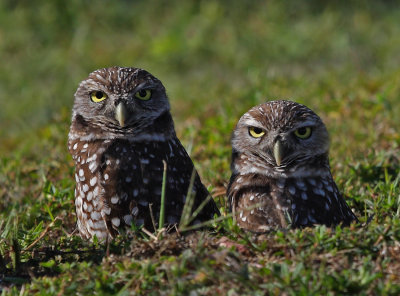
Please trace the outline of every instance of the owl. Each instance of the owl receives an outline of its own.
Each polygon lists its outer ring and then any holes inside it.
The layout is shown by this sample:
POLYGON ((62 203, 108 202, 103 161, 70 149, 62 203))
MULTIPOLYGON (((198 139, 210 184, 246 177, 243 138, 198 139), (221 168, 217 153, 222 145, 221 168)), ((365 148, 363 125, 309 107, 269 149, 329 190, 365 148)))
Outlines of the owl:
POLYGON ((255 232, 264 232, 274 229, 303 227, 324 224, 328 226, 339 224, 347 225, 357 219, 341 195, 331 175, 328 156, 329 146, 329 139, 327 130, 321 119, 311 110, 305 106, 291 101, 280 100, 265 103, 252 108, 241 117, 232 135, 232 161, 231 166, 232 174, 227 191, 230 206, 235 220, 241 228, 255 232))
MULTIPOLYGON (((111 67, 94 71, 86 79, 81 82, 76 92, 72 115, 72 121, 68 137, 68 148, 75 163, 75 202, 77 218, 77 226, 82 237, 91 240, 95 235, 100 240, 112 239, 125 227, 129 227, 134 223, 138 226, 143 225, 149 230, 153 229, 153 221, 158 221, 160 210, 160 202, 163 183, 164 163, 166 163, 165 201, 165 220, 168 225, 178 223, 187 197, 191 178, 193 171, 195 176, 191 194, 194 198, 193 211, 210 195, 202 183, 189 156, 176 136, 169 103, 164 86, 160 81, 145 70, 134 68, 111 67)), ((220 212, 214 201, 210 199, 194 220, 193 225, 212 218, 220 212)))

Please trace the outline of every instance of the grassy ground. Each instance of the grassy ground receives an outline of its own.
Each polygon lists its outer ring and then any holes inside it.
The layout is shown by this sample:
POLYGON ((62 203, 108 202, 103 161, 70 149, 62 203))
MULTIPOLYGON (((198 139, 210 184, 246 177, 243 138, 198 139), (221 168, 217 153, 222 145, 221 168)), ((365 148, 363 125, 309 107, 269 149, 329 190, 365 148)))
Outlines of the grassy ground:
POLYGON ((92 3, 74 0, 68 1, 37 1, 1 1, 0 6, 0 287, 1 295, 128 294, 201 295, 264 295, 267 291, 273 295, 354 294, 396 295, 400 293, 400 173, 400 118, 400 12, 394 1, 349 1, 345 3, 330 1, 270 1, 235 2, 227 1, 138 1, 133 5, 128 1, 92 3), (162 80, 168 91, 178 135, 189 151, 204 182, 208 185, 225 216, 226 212, 224 189, 230 176, 230 134, 238 118, 253 105, 275 98, 292 99, 307 105, 323 117, 331 136, 331 164, 335 180, 363 225, 341 229, 314 228, 271 233, 256 237, 237 229, 228 217, 209 231, 165 236, 156 241, 139 231, 117 239, 107 248, 101 245, 88 243, 73 234, 75 219, 73 200, 73 163, 66 146, 73 95, 79 81, 94 69, 113 65, 143 67, 162 80), (367 218, 374 214, 371 224, 365 226, 367 218))

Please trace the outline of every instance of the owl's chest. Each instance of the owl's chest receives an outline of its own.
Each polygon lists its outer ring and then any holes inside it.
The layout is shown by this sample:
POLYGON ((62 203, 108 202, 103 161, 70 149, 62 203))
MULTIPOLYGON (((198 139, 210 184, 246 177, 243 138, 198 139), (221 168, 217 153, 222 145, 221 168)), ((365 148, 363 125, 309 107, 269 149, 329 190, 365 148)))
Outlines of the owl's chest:
POLYGON ((99 184, 101 190, 108 192, 112 191, 117 193, 126 192, 134 197, 140 194, 160 195, 163 180, 164 166, 164 162, 166 166, 167 186, 170 192, 179 192, 187 189, 184 185, 189 180, 193 169, 193 165, 183 148, 177 140, 146 142, 131 142, 119 139, 112 141, 111 140, 86 142, 82 141, 70 141, 69 148, 76 165, 76 178, 77 184, 99 184))
POLYGON ((265 202, 265 200, 274 200, 283 207, 294 208, 299 204, 318 198, 321 199, 325 198, 329 192, 333 192, 333 185, 323 178, 269 178, 265 176, 253 175, 246 176, 238 176, 232 186, 231 192, 240 195, 244 192, 249 192, 250 196, 249 203, 252 203, 258 200, 258 202, 265 202))
POLYGON ((186 164, 186 152, 178 146, 174 140, 159 142, 160 141, 151 142, 140 142, 116 141, 110 144, 103 152, 103 162, 105 162, 105 166, 111 166, 118 170, 135 170, 140 171, 143 176, 150 174, 157 174, 157 172, 163 172, 164 162, 166 163, 168 172, 178 171, 182 171, 186 164))
POLYGON ((114 143, 103 153, 103 161, 101 167, 102 174, 108 174, 115 184, 120 190, 127 191, 132 188, 137 188, 134 193, 138 192, 142 195, 151 193, 159 194, 161 190, 163 171, 163 161, 166 157, 160 148, 163 148, 157 143, 131 143, 123 141, 114 143))

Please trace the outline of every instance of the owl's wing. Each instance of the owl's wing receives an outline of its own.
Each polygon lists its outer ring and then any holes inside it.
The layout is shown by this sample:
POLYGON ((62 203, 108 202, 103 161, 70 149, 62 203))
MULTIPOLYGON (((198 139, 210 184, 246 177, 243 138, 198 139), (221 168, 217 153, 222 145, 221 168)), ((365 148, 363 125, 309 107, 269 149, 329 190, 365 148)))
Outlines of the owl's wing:
POLYGON ((187 198, 192 174, 194 173, 194 180, 192 190, 193 204, 192 206, 191 217, 194 223, 207 221, 212 219, 216 213, 219 217, 220 213, 213 199, 210 197, 209 201, 204 205, 203 209, 194 216, 193 213, 210 195, 208 191, 202 182, 196 170, 192 161, 183 146, 177 138, 174 138, 164 143, 165 147, 161 149, 167 152, 165 156, 167 167, 167 178, 166 199, 167 203, 166 212, 166 221, 168 224, 172 224, 180 222, 182 213, 186 203, 188 202, 188 198, 187 198))
MULTIPOLYGON (((179 141, 176 139, 170 142, 165 142, 134 144, 124 141, 115 141, 103 155, 101 169, 99 173, 99 179, 101 183, 104 205, 103 218, 111 235, 115 236, 120 226, 134 224, 142 225, 151 231, 156 228, 159 221, 161 195, 163 180, 164 159, 167 166, 166 178, 165 215, 165 222, 169 225, 179 223, 186 200, 191 175, 194 168, 192 161, 179 141)), ((194 196, 193 212, 209 194, 195 170, 195 178, 193 186, 194 196)), ((215 213, 220 214, 212 198, 199 213, 194 221, 198 220, 203 221, 211 219, 215 213)))
POLYGON ((311 226, 317 224, 324 224, 328 226, 340 224, 348 225, 353 221, 358 221, 356 217, 346 203, 339 191, 331 176, 328 178, 309 178, 298 180, 293 180, 294 184, 288 184, 286 190, 286 194, 292 196, 291 212, 292 214, 292 227, 311 226))

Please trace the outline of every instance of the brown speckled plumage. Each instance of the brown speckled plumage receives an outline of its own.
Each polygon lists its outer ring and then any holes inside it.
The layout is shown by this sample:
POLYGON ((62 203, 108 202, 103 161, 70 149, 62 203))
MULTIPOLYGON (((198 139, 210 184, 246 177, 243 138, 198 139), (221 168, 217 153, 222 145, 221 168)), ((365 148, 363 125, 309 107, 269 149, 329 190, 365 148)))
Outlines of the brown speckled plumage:
MULTIPOLYGON (((167 224, 179 223, 188 190, 190 178, 194 167, 192 161, 176 136, 167 96, 161 82, 143 69, 113 67, 92 72, 86 80, 82 81, 76 92, 68 144, 69 150, 76 164, 75 177, 76 181, 75 198, 78 228, 82 237, 90 239, 95 235, 101 240, 114 237, 122 227, 128 227, 133 223, 144 226, 153 231, 153 226, 150 214, 149 204, 152 204, 152 209, 156 222, 159 216, 163 168, 163 159, 167 164, 166 205, 165 215, 167 224), (100 92, 107 97, 103 100, 97 103, 91 99, 92 92, 100 92), (136 95, 141 91, 151 91, 151 99, 141 100, 136 95), (119 105, 123 105, 123 120, 117 119, 116 111, 119 105)), ((209 194, 196 172, 194 187, 195 195, 194 210, 209 194)), ((219 212, 212 198, 193 223, 210 219, 219 212)))
POLYGON ((281 100, 268 102, 252 108, 241 117, 233 133, 232 140, 233 151, 231 168, 232 174, 227 192, 234 217, 240 227, 255 232, 263 232, 278 228, 311 226, 316 224, 335 225, 341 223, 347 225, 357 219, 348 206, 341 195, 331 175, 328 158, 329 142, 328 134, 325 126, 321 120, 315 113, 305 106, 294 102, 281 100), (251 129, 255 130, 252 137, 251 129), (295 134, 300 133, 301 138, 295 134))

